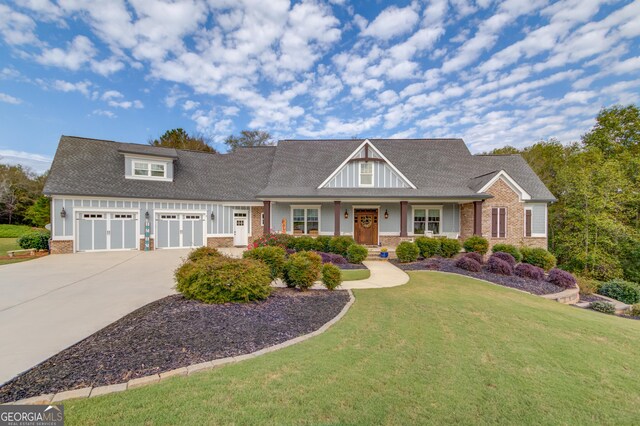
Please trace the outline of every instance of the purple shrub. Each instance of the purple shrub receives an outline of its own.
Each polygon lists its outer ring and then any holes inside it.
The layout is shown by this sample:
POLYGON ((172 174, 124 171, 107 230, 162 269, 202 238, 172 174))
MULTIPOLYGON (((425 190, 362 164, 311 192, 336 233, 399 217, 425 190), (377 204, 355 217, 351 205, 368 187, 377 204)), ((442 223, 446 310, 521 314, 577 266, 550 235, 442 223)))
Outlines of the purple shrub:
POLYGON ((534 280, 539 281, 543 280, 545 276, 544 271, 542 268, 532 265, 524 263, 519 263, 515 268, 515 275, 516 275, 522 278, 526 278, 534 280))
POLYGON ((424 261, 425 269, 430 270, 440 270, 442 266, 444 260, 440 257, 434 257, 424 261))
POLYGON ((482 272, 482 265, 470 256, 464 256, 459 258, 455 262, 455 266, 462 269, 472 272, 482 272))
POLYGON ((487 271, 492 273, 509 276, 513 275, 513 267, 506 261, 500 258, 492 256, 487 263, 487 271))
POLYGON ((474 260, 481 265, 482 265, 484 261, 482 255, 476 252, 469 252, 464 254, 464 257, 470 258, 474 260))
POLYGON ((289 255, 296 253, 297 252, 293 249, 287 248, 285 250, 288 256, 289 255))
POLYGON ((574 276, 570 273, 557 268, 554 268, 549 271, 548 280, 549 282, 563 288, 574 288, 576 284, 576 280, 574 276))
POLYGON ((511 254, 503 252, 496 252, 491 255, 492 258, 498 258, 505 261, 506 262, 513 268, 514 267, 516 263, 515 259, 511 254))
POLYGON ((320 255, 322 259, 322 263, 330 263, 338 265, 342 264, 346 264, 348 263, 346 259, 342 256, 338 254, 322 252, 315 252, 320 255))

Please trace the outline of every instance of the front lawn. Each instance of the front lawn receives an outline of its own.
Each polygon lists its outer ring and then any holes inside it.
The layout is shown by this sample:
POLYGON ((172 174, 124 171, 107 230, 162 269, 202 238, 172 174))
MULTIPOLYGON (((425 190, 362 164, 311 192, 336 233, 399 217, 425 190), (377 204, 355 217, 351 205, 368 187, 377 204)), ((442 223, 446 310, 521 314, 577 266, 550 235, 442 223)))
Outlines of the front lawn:
POLYGON ((348 281, 361 280, 366 279, 370 277, 370 273, 369 269, 351 269, 347 270, 341 270, 342 276, 342 281, 348 281))
POLYGON ((4 224, 0 224, 0 239, 9 238, 18 238, 25 233, 37 228, 32 228, 31 226, 25 225, 4 224))
POLYGON ((322 335, 280 351, 198 375, 171 379, 161 384, 94 399, 70 401, 64 405, 67 424, 387 424, 498 424, 636 424, 640 399, 640 351, 636 348, 640 337, 640 323, 564 305, 466 277, 435 272, 410 272, 411 280, 407 285, 385 289, 355 290, 356 302, 344 318, 322 335))
POLYGON ((7 252, 13 250, 17 250, 21 249, 17 243, 17 238, 0 238, 0 265, 15 263, 31 259, 31 257, 15 258, 7 258, 7 252))

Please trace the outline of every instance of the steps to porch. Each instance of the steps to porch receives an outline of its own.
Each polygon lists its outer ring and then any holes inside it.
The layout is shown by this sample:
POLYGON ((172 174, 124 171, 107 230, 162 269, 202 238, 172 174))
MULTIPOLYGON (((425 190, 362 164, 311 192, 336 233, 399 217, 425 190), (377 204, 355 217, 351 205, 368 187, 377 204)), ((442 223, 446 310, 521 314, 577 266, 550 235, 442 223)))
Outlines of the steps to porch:
POLYGON ((367 260, 373 261, 378 260, 383 260, 394 259, 396 258, 395 251, 396 250, 390 249, 388 249, 388 253, 389 253, 387 258, 381 258, 380 255, 381 251, 381 247, 377 246, 364 246, 367 247, 369 254, 368 252, 367 260))

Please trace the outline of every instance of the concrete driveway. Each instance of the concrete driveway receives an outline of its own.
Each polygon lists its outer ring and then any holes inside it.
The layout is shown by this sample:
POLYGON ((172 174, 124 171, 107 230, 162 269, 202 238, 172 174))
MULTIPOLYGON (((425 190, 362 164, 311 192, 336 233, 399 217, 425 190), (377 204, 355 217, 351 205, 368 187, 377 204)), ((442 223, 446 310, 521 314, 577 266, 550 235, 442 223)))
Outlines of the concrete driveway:
POLYGON ((150 302, 174 293, 173 271, 190 250, 160 250, 149 252, 130 251, 116 252, 86 253, 49 256, 26 262, 0 266, 0 361, 0 384, 90 335, 132 311, 150 302))

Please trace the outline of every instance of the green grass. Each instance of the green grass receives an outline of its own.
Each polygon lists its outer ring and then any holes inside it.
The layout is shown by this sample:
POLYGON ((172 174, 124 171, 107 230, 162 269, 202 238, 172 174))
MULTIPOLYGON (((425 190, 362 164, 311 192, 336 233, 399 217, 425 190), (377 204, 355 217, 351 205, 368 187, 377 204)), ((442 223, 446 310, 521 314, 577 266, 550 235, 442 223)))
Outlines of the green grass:
MULTIPOLYGON (((21 249, 17 242, 17 238, 0 238, 0 256, 2 257, 7 256, 7 252, 13 250, 17 250, 21 249)), ((21 257, 23 258, 0 259, 0 265, 2 265, 21 262, 35 258, 36 257, 21 257)))
POLYGON ((18 238, 25 233, 38 228, 32 228, 31 226, 25 225, 1 224, 0 225, 0 238, 18 238))
POLYGON ((464 277, 433 272, 413 272, 408 285, 386 289, 354 291, 357 300, 345 317, 325 333, 297 345, 264 356, 189 377, 171 379, 160 384, 94 399, 70 401, 65 404, 66 424, 488 424, 637 424, 640 402, 640 322, 609 316, 560 304, 537 297, 464 277))
POLYGON ((370 277, 370 273, 369 269, 353 269, 351 270, 341 270, 342 276, 342 281, 350 281, 366 279, 370 277))

